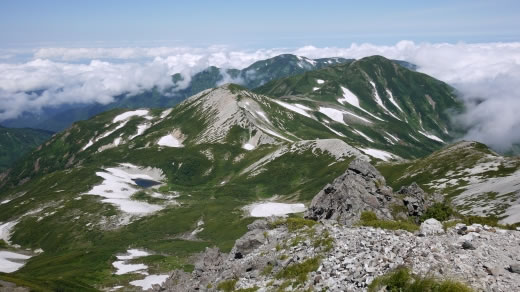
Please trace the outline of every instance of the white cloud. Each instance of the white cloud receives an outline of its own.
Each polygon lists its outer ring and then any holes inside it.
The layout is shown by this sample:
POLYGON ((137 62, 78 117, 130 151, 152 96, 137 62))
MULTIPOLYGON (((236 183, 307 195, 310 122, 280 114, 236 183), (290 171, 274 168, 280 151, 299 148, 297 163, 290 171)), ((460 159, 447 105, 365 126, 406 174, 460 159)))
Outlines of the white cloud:
POLYGON ((470 129, 466 138, 481 141, 500 150, 508 148, 511 144, 520 142, 520 131, 516 130, 520 124, 520 115, 516 114, 520 109, 520 43, 447 44, 416 43, 409 41, 402 41, 394 45, 382 46, 367 44, 354 44, 346 48, 330 47, 319 48, 310 46, 294 49, 235 50, 224 46, 214 46, 206 48, 172 47, 140 48, 44 48, 35 50, 33 60, 23 63, 0 63, 0 120, 17 116, 24 111, 36 111, 45 106, 75 103, 110 103, 114 96, 125 92, 136 93, 156 86, 165 87, 169 85, 171 74, 181 72, 187 85, 192 75, 211 65, 223 68, 243 68, 254 62, 284 53, 291 53, 312 58, 329 57, 361 58, 372 55, 382 55, 388 58, 405 60, 419 65, 419 71, 429 74, 454 86, 459 90, 468 107, 468 112, 456 119, 470 129), (43 89, 42 95, 29 92, 43 89))

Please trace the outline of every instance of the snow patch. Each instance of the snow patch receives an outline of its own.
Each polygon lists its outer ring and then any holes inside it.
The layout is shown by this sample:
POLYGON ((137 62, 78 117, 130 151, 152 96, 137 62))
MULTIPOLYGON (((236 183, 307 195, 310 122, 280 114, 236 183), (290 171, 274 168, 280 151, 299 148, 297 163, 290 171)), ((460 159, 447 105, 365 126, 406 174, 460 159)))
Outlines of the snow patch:
POLYGON ((319 79, 318 79, 315 81, 319 84, 322 84, 326 81, 319 79))
POLYGON ((140 287, 144 290, 146 290, 151 289, 153 285, 157 284, 159 285, 163 283, 168 279, 169 275, 149 275, 144 278, 145 279, 132 281, 129 283, 134 286, 140 287))
POLYGON ((16 271, 22 267, 24 266, 24 261, 30 258, 31 256, 26 255, 9 251, 0 251, 0 272, 5 273, 11 273, 16 271))
POLYGON ((176 147, 183 147, 183 144, 176 138, 173 135, 169 134, 168 135, 161 137, 157 143, 159 146, 176 147))
POLYGON ((389 99, 392 104, 402 112, 404 112, 395 100, 392 93, 389 89, 386 89, 387 94, 389 95, 389 99))
POLYGON ((112 122, 114 123, 126 120, 134 116, 144 116, 148 115, 149 111, 147 110, 136 110, 132 111, 128 111, 119 115, 114 118, 112 122))
POLYGON ((250 150, 256 149, 255 148, 255 146, 251 144, 247 143, 243 145, 242 148, 249 151, 250 150))
POLYGON ((117 275, 121 275, 141 271, 141 273, 147 273, 144 270, 148 269, 148 266, 144 264, 130 264, 126 262, 128 261, 137 258, 150 255, 148 252, 136 249, 128 250, 126 255, 115 256, 119 259, 111 264, 118 270, 114 273, 117 275))
POLYGON ((152 124, 150 123, 145 123, 147 122, 140 124, 137 126, 137 130, 136 134, 130 137, 129 136, 129 140, 131 140, 138 136, 142 135, 146 130, 152 126, 152 124))
POLYGON ((370 142, 374 143, 374 141, 372 139, 362 132, 358 130, 356 130, 354 129, 353 131, 358 134, 360 135, 370 142))
POLYGON ((359 148, 359 150, 360 150, 366 154, 375 158, 380 159, 384 161, 388 161, 395 158, 396 157, 394 154, 381 150, 369 148, 359 148))
POLYGON ((427 133, 422 131, 418 131, 419 133, 428 138, 432 140, 438 141, 439 142, 444 143, 444 141, 438 137, 432 134, 427 133))
POLYGON ((4 223, 0 225, 0 240, 4 240, 6 243, 10 244, 10 239, 13 227, 19 222, 16 220, 14 221, 12 221, 4 223))
POLYGON ((300 213, 306 210, 305 206, 301 203, 291 204, 284 203, 266 202, 261 203, 255 203, 244 207, 244 210, 248 211, 249 215, 253 217, 259 217, 280 216, 284 216, 291 213, 300 213))
POLYGON ((96 175, 104 179, 102 183, 93 187, 86 195, 97 195, 106 198, 101 201, 117 206, 123 212, 135 215, 146 215, 163 209, 162 206, 151 204, 145 202, 132 200, 131 196, 140 190, 137 185, 134 179, 141 179, 155 181, 162 181, 164 177, 161 170, 152 168, 142 168, 129 164, 120 164, 120 167, 114 168, 108 168, 104 171, 96 172, 96 175))
POLYGON ((342 104, 345 104, 345 102, 355 107, 369 115, 378 120, 383 121, 385 121, 384 120, 371 113, 364 109, 360 106, 358 97, 345 87, 341 86, 341 88, 343 92, 343 98, 337 100, 342 104))
POLYGON ((84 151, 85 150, 94 144, 92 140, 92 139, 80 150, 84 151))
POLYGON ((293 105, 304 110, 308 111, 312 111, 312 109, 308 107, 301 104, 295 104, 293 105))
POLYGON ((278 100, 272 100, 276 103, 292 111, 304 116, 311 118, 311 116, 304 110, 298 107, 278 100))
POLYGON ((338 103, 339 101, 342 105, 343 104, 346 102, 356 107, 361 109, 360 104, 359 106, 359 101, 358 97, 354 94, 348 89, 342 86, 341 87, 341 88, 343 92, 343 98, 338 99, 338 103))
POLYGON ((313 87, 312 90, 315 91, 319 90, 321 88, 317 87, 313 87))
POLYGON ((377 104, 382 107, 385 112, 393 117, 398 120, 402 121, 402 120, 390 111, 384 104, 378 93, 375 83, 373 81, 369 81, 372 86, 374 90, 374 97, 376 101, 377 104))
POLYGON ((172 111, 172 109, 169 109, 165 110, 161 113, 160 118, 163 119, 169 115, 172 111))
POLYGON ((324 114, 331 119, 335 121, 346 125, 346 124, 343 119, 343 111, 337 110, 332 108, 320 107, 318 111, 324 114))
POLYGON ((395 136, 385 131, 386 134, 391 138, 397 142, 400 141, 398 140, 400 139, 395 136))
POLYGON ((264 112, 260 111, 256 111, 256 113, 260 116, 266 121, 269 123, 270 123, 269 119, 267 117, 264 112))
POLYGON ((288 142, 292 142, 292 141, 273 131, 262 127, 258 127, 259 129, 268 134, 279 138, 288 142))

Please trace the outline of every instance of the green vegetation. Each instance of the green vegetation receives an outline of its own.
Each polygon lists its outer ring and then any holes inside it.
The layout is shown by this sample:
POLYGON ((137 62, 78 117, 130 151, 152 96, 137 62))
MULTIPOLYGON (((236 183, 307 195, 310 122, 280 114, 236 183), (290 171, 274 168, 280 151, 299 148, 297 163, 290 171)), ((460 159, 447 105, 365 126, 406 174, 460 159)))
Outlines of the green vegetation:
POLYGON ((273 268, 273 265, 270 263, 268 263, 264 268, 261 273, 261 275, 265 275, 264 276, 268 275, 272 272, 273 268))
POLYGON ((455 213, 451 206, 449 204, 445 203, 436 203, 426 209, 425 213, 421 216, 420 221, 421 222, 425 221, 426 219, 433 218, 441 222, 445 221, 451 218, 455 213))
POLYGON ((226 280, 221 282, 217 285, 217 289, 226 292, 230 292, 235 291, 236 282, 237 284, 238 280, 236 279, 229 279, 231 280, 226 280))
POLYGON ((41 130, 25 128, 5 128, 0 126, 0 173, 13 165, 18 160, 51 137, 52 132, 41 130))
MULTIPOLYGON (((443 146, 443 143, 430 139, 418 132, 426 131, 437 136, 446 141, 454 138, 444 130, 455 131, 449 121, 448 111, 458 111, 462 109, 462 105, 454 96, 454 91, 449 85, 425 75, 408 69, 380 56, 373 56, 350 62, 328 67, 281 79, 275 80, 253 90, 258 93, 282 99, 290 95, 292 102, 296 99, 311 107, 321 106, 345 108, 349 111, 366 117, 370 120, 374 120, 356 107, 349 104, 341 104, 337 99, 344 95, 343 88, 347 88, 359 98, 360 106, 386 121, 382 124, 376 120, 377 126, 368 126, 355 120, 350 120, 351 124, 355 124, 355 128, 368 136, 374 141, 371 146, 381 150, 385 150, 405 158, 417 158, 427 155, 443 146), (371 82, 375 84, 377 93, 384 101, 385 106, 396 115, 398 119, 384 111, 374 100, 374 88, 371 82), (389 143, 385 132, 399 138, 399 143, 389 143), (389 92, 398 99, 399 108, 390 102, 385 101, 390 98, 389 92), (324 84, 317 84, 318 79, 324 80, 324 84)), ((351 145, 364 144, 364 139, 341 123, 330 123, 333 129, 340 132, 346 136, 345 140, 351 145)), ((316 113, 317 118, 323 121, 328 119, 323 113, 316 113)))
POLYGON ((450 280, 439 280, 432 277, 423 277, 412 274, 408 268, 403 267, 397 269, 394 271, 382 276, 375 278, 368 288, 369 292, 387 291, 396 292, 453 292, 472 292, 473 290, 465 284, 450 280))
POLYGON ((313 220, 306 219, 298 217, 290 217, 286 219, 279 219, 271 224, 271 228, 275 228, 281 225, 286 225, 288 229, 288 230, 292 232, 303 228, 306 227, 310 228, 317 224, 317 222, 313 220))
POLYGON ((314 240, 313 245, 315 248, 320 247, 324 248, 324 251, 327 252, 331 250, 332 250, 333 246, 334 240, 330 235, 328 231, 326 231, 321 234, 322 235, 317 236, 317 239, 314 240))
POLYGON ((364 211, 361 215, 360 222, 359 220, 358 225, 363 226, 369 226, 371 227, 392 230, 404 230, 412 232, 419 230, 419 226, 413 223, 407 221, 403 221, 385 220, 378 219, 375 213, 370 211, 364 211))
POLYGON ((520 223, 512 224, 501 224, 500 225, 499 220, 500 219, 495 216, 489 216, 485 217, 479 216, 474 216, 468 215, 470 216, 459 216, 461 217, 459 221, 457 222, 462 223, 468 225, 476 224, 487 225, 491 227, 495 227, 503 229, 514 230, 518 227, 520 227, 520 223))
POLYGON ((279 272, 276 276, 277 279, 289 279, 294 280, 298 284, 304 283, 307 279, 308 273, 317 270, 320 264, 322 258, 316 257, 310 258, 300 263, 296 263, 289 266, 279 272))

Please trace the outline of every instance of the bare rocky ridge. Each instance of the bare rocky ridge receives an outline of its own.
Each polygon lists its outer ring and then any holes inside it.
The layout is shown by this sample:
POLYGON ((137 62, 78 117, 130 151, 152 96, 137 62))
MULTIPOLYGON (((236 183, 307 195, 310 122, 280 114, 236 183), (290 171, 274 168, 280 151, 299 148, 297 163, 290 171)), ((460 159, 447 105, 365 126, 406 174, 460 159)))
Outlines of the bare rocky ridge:
MULTIPOLYGON (((520 260, 520 232, 502 230, 480 225, 465 226, 459 225, 439 234, 426 236, 420 236, 404 231, 390 231, 366 227, 347 227, 326 222, 312 228, 305 228, 297 232, 288 232, 287 227, 283 226, 271 230, 263 229, 252 230, 256 233, 265 233, 262 243, 239 259, 232 253, 224 254, 215 249, 208 249, 200 258, 191 274, 175 271, 162 287, 156 287, 155 291, 218 291, 217 284, 226 280, 237 279, 236 289, 258 287, 258 291, 274 291, 284 284, 286 279, 277 277, 278 273, 290 266, 311 259, 320 258, 321 262, 316 271, 309 272, 305 281, 298 286, 296 290, 288 289, 283 291, 301 291, 307 289, 314 291, 365 291, 374 278, 401 266, 409 266, 414 273, 462 281, 478 291, 518 291, 520 287, 520 275, 517 270, 520 260), (316 243, 324 236, 330 236, 333 241, 333 248, 329 249, 316 243), (470 243, 475 249, 464 249, 464 243, 470 243), (462 229, 472 230, 466 234, 460 234, 462 229)), ((249 232, 240 241, 256 241, 249 232)))
POLYGON ((236 289, 255 288, 259 291, 301 291, 309 289, 315 291, 365 291, 374 278, 402 266, 409 267, 413 273, 464 282, 478 291, 518 291, 520 287, 520 232, 493 228, 476 224, 469 226, 459 224, 444 231, 441 223, 434 219, 428 219, 421 226, 420 231, 413 233, 401 230, 393 231, 353 225, 359 220, 361 211, 371 210, 381 218, 393 219, 390 209, 393 204, 404 206, 410 216, 420 216, 425 209, 439 198, 435 196, 429 196, 416 185, 401 189, 398 194, 393 194, 391 189, 385 185, 385 180, 375 168, 364 160, 356 159, 350 165, 346 172, 317 194, 304 216, 321 221, 312 227, 306 226, 296 230, 289 230, 287 225, 272 217, 265 220, 257 220, 248 226, 249 231, 237 241, 229 254, 222 253, 216 248, 208 248, 199 258, 192 273, 174 271, 163 285, 154 287, 154 291, 218 291, 218 284, 232 281, 236 289), (292 277, 283 271, 300 270, 300 277, 292 277), (304 267, 313 266, 309 271, 304 267))

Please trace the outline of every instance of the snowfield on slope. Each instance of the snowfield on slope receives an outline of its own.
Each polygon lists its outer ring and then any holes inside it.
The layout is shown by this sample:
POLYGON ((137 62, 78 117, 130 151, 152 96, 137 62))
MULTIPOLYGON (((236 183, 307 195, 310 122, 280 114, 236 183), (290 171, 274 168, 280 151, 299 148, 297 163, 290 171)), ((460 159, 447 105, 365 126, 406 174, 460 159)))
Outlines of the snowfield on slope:
POLYGON ((126 255, 115 256, 119 259, 111 264, 117 269, 115 273, 117 275, 121 275, 136 272, 143 273, 147 273, 143 270, 148 270, 148 266, 144 264, 130 264, 126 262, 128 261, 137 258, 146 256, 150 255, 148 252, 136 249, 128 250, 126 255))
POLYGON ((102 183, 93 187, 86 195, 97 195, 105 198, 101 201, 117 206, 123 212, 135 215, 146 215, 163 209, 162 206, 151 204, 144 202, 131 199, 132 196, 140 190, 135 180, 138 179, 159 182, 163 180, 164 176, 161 170, 154 168, 143 168, 128 163, 122 164, 118 167, 106 168, 105 171, 96 172, 96 175, 104 179, 102 183))
POLYGON ((432 140, 440 142, 440 143, 444 143, 444 141, 438 137, 432 134, 427 133, 422 131, 418 131, 420 134, 432 140))
POLYGON ((124 121, 129 119, 134 116, 143 116, 148 119, 152 118, 149 116, 147 116, 149 112, 148 110, 135 110, 133 111, 128 111, 121 114, 120 114, 114 118, 112 122, 114 123, 124 121))
POLYGON ((144 278, 145 279, 132 281, 131 280, 130 284, 137 287, 141 287, 143 290, 147 290, 152 288, 153 285, 158 284, 160 285, 168 279, 169 275, 149 275, 144 278))
POLYGON ((360 106, 358 97, 348 89, 342 86, 341 87, 341 88, 343 92, 343 98, 338 99, 338 102, 342 104, 344 106, 345 102, 355 107, 369 115, 376 119, 384 122, 386 120, 384 120, 364 109, 360 106))
POLYGON ((301 203, 290 204, 286 203, 264 202, 259 203, 255 203, 245 206, 244 209, 248 212, 250 216, 255 217, 285 216, 285 215, 293 213, 300 213, 305 211, 306 209, 305 205, 301 203))
POLYGON ((22 267, 24 266, 24 261, 29 259, 31 256, 26 255, 9 251, 0 251, 0 272, 5 273, 11 273, 16 271, 22 267))
POLYGON ((276 103, 292 111, 307 117, 311 118, 311 116, 304 110, 299 107, 277 100, 272 100, 276 103))
POLYGON ((396 158, 397 156, 391 153, 381 150, 369 148, 359 148, 359 150, 360 150, 366 154, 375 158, 380 159, 384 161, 388 161, 396 158))
POLYGON ((175 147, 180 148, 178 147, 183 147, 182 143, 176 138, 173 135, 169 134, 167 135, 162 137, 158 140, 157 144, 160 146, 175 147))

